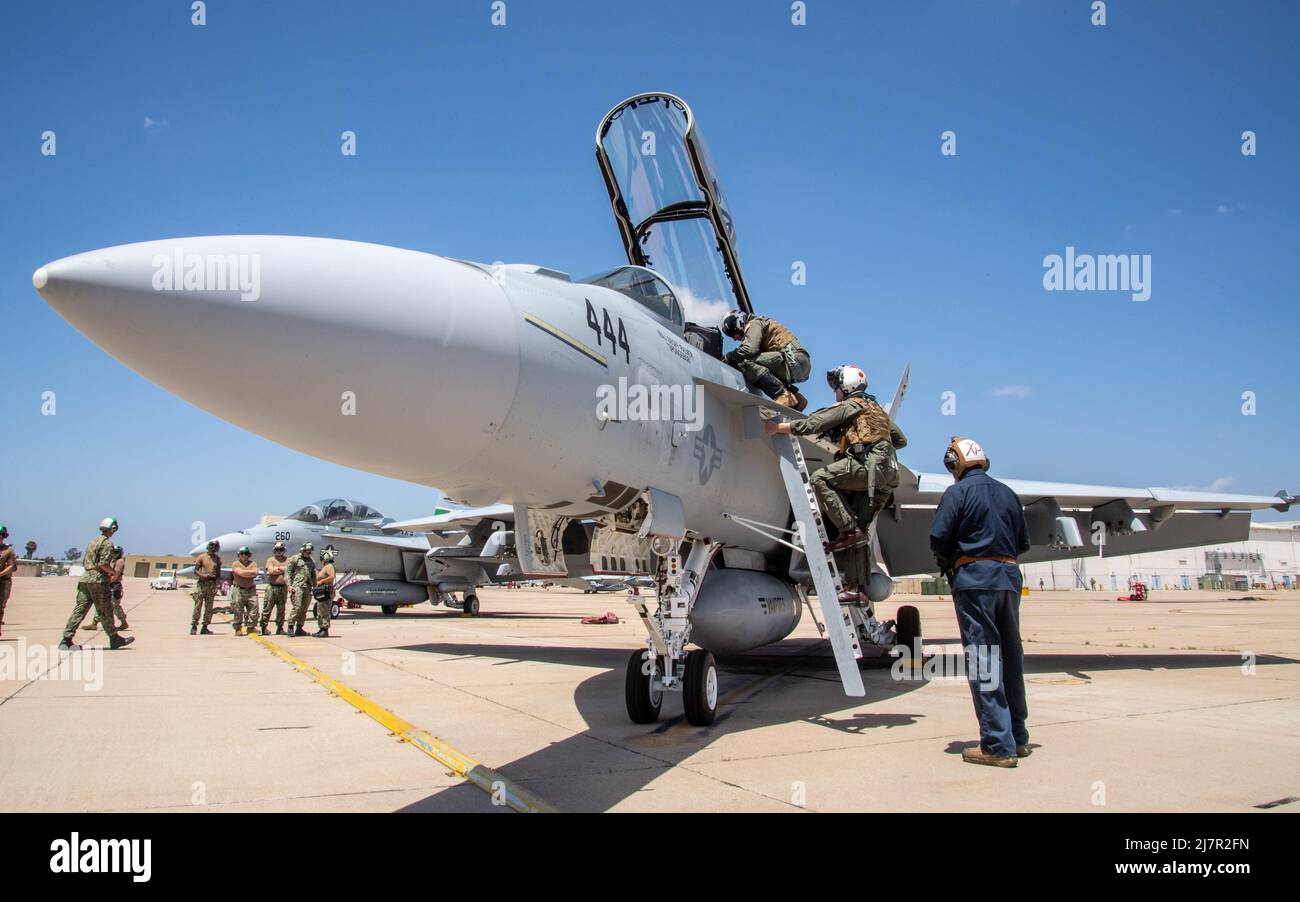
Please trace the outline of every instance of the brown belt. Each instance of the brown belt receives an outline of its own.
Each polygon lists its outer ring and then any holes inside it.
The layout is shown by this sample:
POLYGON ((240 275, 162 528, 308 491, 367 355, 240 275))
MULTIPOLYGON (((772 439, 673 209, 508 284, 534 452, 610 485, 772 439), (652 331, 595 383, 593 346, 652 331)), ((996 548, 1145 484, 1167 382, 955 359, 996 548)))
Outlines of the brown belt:
POLYGON ((1016 558, 1004 556, 979 556, 981 557, 963 555, 957 559, 953 567, 954 571, 959 568, 965 565, 976 561, 987 560, 991 560, 1014 565, 1018 563, 1016 558))

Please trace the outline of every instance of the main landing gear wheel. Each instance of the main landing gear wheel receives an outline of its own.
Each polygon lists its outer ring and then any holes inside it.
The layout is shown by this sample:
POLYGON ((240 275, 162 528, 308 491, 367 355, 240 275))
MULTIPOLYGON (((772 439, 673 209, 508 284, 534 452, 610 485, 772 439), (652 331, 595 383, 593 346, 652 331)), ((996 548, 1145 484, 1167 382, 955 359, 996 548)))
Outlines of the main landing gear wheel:
POLYGON ((628 663, 625 684, 625 698, 628 715, 633 722, 639 724, 648 724, 656 721, 659 717, 663 696, 663 689, 654 687, 651 677, 643 671, 645 667, 647 651, 641 648, 633 653, 628 663))
POLYGON ((464 596, 462 608, 463 613, 472 617, 478 616, 480 609, 479 599, 476 594, 468 594, 464 596))
POLYGON ((382 613, 387 616, 391 616, 396 614, 398 609, 396 605, 383 605, 381 608, 382 613))
POLYGON ((331 601, 330 610, 331 619, 338 619, 341 612, 341 607, 339 601, 331 601))
POLYGON ((686 717, 689 723, 696 726, 706 726, 712 724, 716 718, 718 698, 718 678, 716 662, 712 654, 706 650, 697 649, 689 652, 686 657, 683 684, 683 698, 686 717))
POLYGON ((922 628, 919 610, 915 606, 906 605, 898 608, 895 627, 896 633, 896 645, 907 648, 910 654, 916 654, 916 646, 922 638, 922 628))

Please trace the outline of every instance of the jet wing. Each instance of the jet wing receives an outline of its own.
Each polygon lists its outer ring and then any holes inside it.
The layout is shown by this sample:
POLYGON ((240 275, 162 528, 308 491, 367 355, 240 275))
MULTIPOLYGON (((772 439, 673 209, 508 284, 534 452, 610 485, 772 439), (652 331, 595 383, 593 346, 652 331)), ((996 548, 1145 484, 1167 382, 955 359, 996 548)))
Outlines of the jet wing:
MULTIPOLYGON (((1016 492, 1026 506, 1043 499, 1053 498, 1063 507, 1090 508, 1122 499, 1135 510, 1149 510, 1172 507, 1177 510, 1236 511, 1271 509, 1286 511, 1293 498, 1284 492, 1271 496, 1219 493, 1163 488, 1138 488, 1007 479, 999 479, 1016 492)), ((947 487, 953 484, 950 474, 915 473, 910 480, 903 479, 895 499, 901 503, 937 505, 947 487), (910 482, 915 486, 910 492, 906 485, 910 482)))
POLYGON ((326 532, 320 535, 320 541, 327 541, 335 544, 360 543, 385 546, 405 550, 427 552, 430 546, 426 537, 420 536, 361 535, 347 532, 326 532))
MULTIPOLYGON (((1249 538, 1250 511, 1269 509, 1286 511, 1295 498, 1284 491, 1272 496, 1203 492, 1166 488, 1142 488, 1002 479, 1019 497, 1024 506, 1032 544, 1030 551, 1020 557, 1021 563, 1123 555, 1244 541, 1249 538)), ((912 473, 902 467, 893 506, 880 514, 878 526, 882 557, 893 576, 936 572, 927 537, 939 499, 952 480, 948 474, 912 473)))
POLYGON ((419 532, 440 532, 448 530, 471 528, 484 520, 501 521, 513 525, 514 515, 514 507, 505 503, 476 508, 468 508, 422 518, 386 523, 382 528, 385 533, 404 531, 419 532))

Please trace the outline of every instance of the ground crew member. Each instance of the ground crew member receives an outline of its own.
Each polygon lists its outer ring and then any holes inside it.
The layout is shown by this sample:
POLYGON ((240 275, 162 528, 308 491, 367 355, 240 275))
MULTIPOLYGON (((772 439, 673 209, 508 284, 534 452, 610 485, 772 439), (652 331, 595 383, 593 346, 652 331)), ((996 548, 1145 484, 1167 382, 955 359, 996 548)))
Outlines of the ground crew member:
POLYGON ((12 581, 17 565, 17 558, 15 549, 5 541, 9 535, 6 526, 0 524, 0 633, 2 633, 5 609, 11 593, 12 581))
POLYGON ((755 386, 777 402, 802 411, 807 405, 807 399, 795 388, 796 384, 807 380, 811 371, 810 357, 791 331, 776 320, 732 310, 723 320, 722 331, 734 340, 741 342, 740 346, 726 353, 723 359, 740 371, 749 385, 755 386))
POLYGON ((276 635, 284 633, 286 587, 285 580, 285 569, 287 564, 286 547, 283 542, 277 542, 273 549, 273 554, 265 563, 267 586, 264 594, 260 628, 261 634, 266 635, 273 608, 276 616, 276 635))
POLYGON ((315 602, 318 631, 312 635, 319 638, 328 637, 335 573, 333 562, 335 555, 334 550, 326 549, 320 554, 322 565, 316 578, 315 602))
POLYGON ((109 637, 109 649, 120 648, 133 642, 133 637, 122 638, 118 635, 109 601, 109 586, 113 571, 114 552, 110 538, 118 529, 117 521, 109 516, 100 522, 100 534, 88 544, 83 557, 84 574, 79 579, 74 609, 67 623, 59 646, 60 650, 76 650, 81 647, 71 643, 89 609, 93 606, 109 637))
POLYGON ((218 540, 209 540, 206 545, 206 551, 197 557, 195 565, 196 585, 192 595, 193 600, 192 623, 190 634, 213 635, 209 629, 216 587, 221 574, 222 562, 219 553, 220 546, 218 540), (200 630, 200 615, 202 615, 202 622, 200 630))
POLYGON ((300 549, 300 553, 287 562, 285 570, 285 578, 289 591, 292 604, 289 620, 291 637, 306 636, 303 626, 307 615, 307 610, 316 579, 316 570, 312 555, 313 547, 311 543, 303 543, 300 549))
POLYGON ((235 634, 241 636, 250 634, 258 625, 257 599, 255 582, 259 569, 256 563, 252 561, 251 551, 246 545, 237 551, 237 559, 232 565, 232 621, 235 634))
POLYGON ((1022 581, 1016 558, 1031 548, 1021 501, 1011 489, 988 475, 989 460, 980 445, 969 438, 954 437, 944 457, 945 466, 953 475, 955 483, 945 491, 934 517, 930 539, 938 567, 950 580, 963 646, 966 652, 967 675, 979 723, 980 746, 963 750, 963 761, 1000 767, 1016 767, 1017 759, 1030 755, 1019 618, 1022 581))
MULTIPOLYGON (((124 548, 119 545, 113 545, 113 551, 114 555, 113 572, 109 585, 111 607, 114 615, 120 622, 117 627, 119 631, 129 629, 122 603, 124 593, 123 580, 125 567, 124 548)), ((98 629, 101 621, 97 613, 88 629, 92 631, 98 629)))
MULTIPOLYGON (((838 403, 817 411, 802 420, 778 423, 766 420, 765 428, 769 435, 827 435, 839 442, 839 449, 832 463, 813 472, 809 477, 821 509, 836 527, 839 536, 827 546, 831 552, 870 544, 870 537, 846 502, 845 493, 849 493, 868 529, 898 484, 898 470, 895 449, 906 446, 906 438, 872 395, 866 393, 867 379, 861 368, 846 365, 834 368, 826 375, 838 403), (862 504, 856 504, 859 493, 865 499, 862 504)), ((857 574, 857 588, 845 590, 841 597, 842 603, 864 603, 870 563, 857 574)))

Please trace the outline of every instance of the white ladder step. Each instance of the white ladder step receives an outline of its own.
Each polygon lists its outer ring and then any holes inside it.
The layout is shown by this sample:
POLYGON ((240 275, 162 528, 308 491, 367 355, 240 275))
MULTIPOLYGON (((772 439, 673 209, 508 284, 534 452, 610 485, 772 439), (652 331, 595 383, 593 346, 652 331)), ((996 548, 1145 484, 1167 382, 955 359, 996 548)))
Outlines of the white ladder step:
POLYGON ((828 539, 797 435, 779 436, 773 438, 785 487, 790 500, 800 543, 807 561, 845 692, 850 696, 860 697, 866 694, 857 662, 862 656, 862 647, 849 614, 839 603, 838 596, 843 586, 833 557, 824 550, 828 539))

